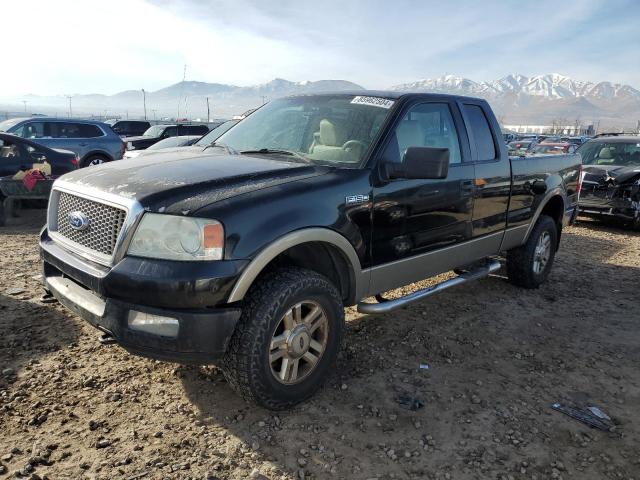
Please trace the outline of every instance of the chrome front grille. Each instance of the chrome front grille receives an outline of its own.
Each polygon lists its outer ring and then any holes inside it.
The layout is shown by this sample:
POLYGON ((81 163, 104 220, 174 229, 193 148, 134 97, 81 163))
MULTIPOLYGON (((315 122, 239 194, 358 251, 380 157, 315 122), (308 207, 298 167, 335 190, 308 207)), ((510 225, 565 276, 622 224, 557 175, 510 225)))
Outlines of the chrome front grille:
POLYGON ((55 230, 60 237, 71 241, 90 251, 111 257, 114 253, 118 238, 126 219, 127 213, 126 209, 95 201, 61 191, 59 195, 58 200, 55 230), (88 221, 88 227, 82 230, 76 229, 71 226, 69 215, 74 212, 81 212, 88 221))

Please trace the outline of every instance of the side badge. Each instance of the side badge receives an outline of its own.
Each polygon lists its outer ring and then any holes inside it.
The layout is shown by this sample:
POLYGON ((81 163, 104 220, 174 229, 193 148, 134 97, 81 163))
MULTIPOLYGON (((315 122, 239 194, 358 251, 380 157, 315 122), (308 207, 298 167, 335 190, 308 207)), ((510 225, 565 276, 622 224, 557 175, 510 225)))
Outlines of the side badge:
POLYGON ((354 195, 346 196, 345 199, 345 203, 347 206, 360 204, 365 203, 369 201, 369 195, 365 195, 359 194, 361 195, 354 195))

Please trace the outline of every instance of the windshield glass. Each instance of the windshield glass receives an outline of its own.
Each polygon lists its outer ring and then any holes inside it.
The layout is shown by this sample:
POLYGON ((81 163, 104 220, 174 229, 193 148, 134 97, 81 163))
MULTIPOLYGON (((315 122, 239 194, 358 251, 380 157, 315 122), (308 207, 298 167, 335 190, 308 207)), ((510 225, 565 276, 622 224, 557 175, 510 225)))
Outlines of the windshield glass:
POLYGON ((360 163, 389 113, 394 101, 382 98, 346 95, 319 95, 288 98, 275 100, 263 106, 219 138, 217 142, 239 152, 266 149, 287 151, 311 161, 331 165, 354 166, 360 163))
POLYGON ((577 151, 582 157, 582 163, 586 165, 606 165, 629 166, 640 166, 640 136, 637 141, 627 142, 615 142, 591 141, 587 142, 580 147, 577 151))
POLYGON ((156 137, 160 136, 163 132, 166 127, 164 126, 153 126, 149 128, 143 133, 143 136, 156 137))
POLYGON ((213 129, 199 140, 195 144, 195 145, 204 147, 210 145, 217 140, 220 136, 228 131, 228 130, 239 122, 238 120, 232 120, 225 122, 213 129))
POLYGON ((22 118, 13 118, 15 119, 11 119, 0 122, 0 131, 4 132, 8 132, 10 128, 14 126, 23 120, 22 118))

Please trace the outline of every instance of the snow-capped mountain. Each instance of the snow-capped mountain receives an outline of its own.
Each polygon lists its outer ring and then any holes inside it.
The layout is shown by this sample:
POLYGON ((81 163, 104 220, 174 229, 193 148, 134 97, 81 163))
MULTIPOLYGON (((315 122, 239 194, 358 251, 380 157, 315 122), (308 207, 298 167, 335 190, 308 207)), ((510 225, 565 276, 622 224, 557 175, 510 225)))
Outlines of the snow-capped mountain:
POLYGON ((575 80, 569 77, 555 73, 529 77, 517 74, 512 74, 496 80, 483 82, 478 82, 458 76, 449 75, 402 84, 391 87, 392 90, 401 91, 419 91, 464 94, 474 94, 487 97, 498 97, 505 94, 540 97, 552 99, 561 99, 585 97, 602 99, 613 98, 624 98, 640 100, 640 91, 628 85, 619 84, 608 82, 592 82, 575 80))

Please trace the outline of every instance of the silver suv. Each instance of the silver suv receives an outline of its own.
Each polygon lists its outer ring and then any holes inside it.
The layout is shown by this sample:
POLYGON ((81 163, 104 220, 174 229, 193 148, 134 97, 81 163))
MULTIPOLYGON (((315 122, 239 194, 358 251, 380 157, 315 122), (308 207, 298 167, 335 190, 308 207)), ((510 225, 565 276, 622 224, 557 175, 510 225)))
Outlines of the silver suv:
POLYGON ((94 121, 40 117, 32 118, 16 118, 0 122, 0 130, 41 144, 50 148, 70 150, 77 154, 80 159, 80 166, 96 165, 113 160, 121 159, 125 150, 125 145, 117 134, 106 124, 94 121))

